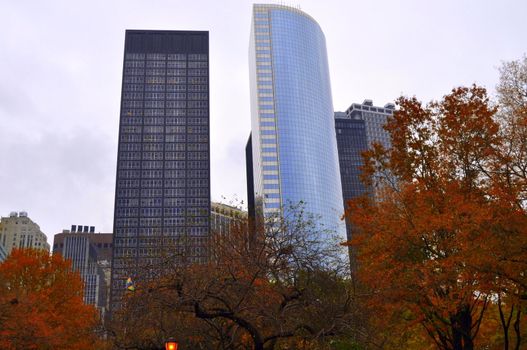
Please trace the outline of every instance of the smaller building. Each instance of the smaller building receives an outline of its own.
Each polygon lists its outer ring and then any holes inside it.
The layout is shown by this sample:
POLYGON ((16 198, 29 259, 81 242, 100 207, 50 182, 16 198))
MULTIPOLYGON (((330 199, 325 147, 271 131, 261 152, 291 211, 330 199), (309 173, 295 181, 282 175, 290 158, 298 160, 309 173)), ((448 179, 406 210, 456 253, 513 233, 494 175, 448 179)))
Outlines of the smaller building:
POLYGON ((6 255, 10 254, 13 248, 32 248, 41 249, 49 251, 51 247, 47 241, 47 237, 40 229, 39 225, 38 225, 28 217, 28 213, 23 211, 19 212, 12 211, 8 217, 2 217, 0 221, 0 245, 4 246, 6 255))
POLYGON ((241 228, 247 224, 248 215, 247 212, 240 209, 236 207, 221 203, 215 202, 211 202, 211 233, 218 235, 218 234, 223 236, 231 232, 231 230, 236 224, 241 228))
POLYGON ((84 303, 96 306, 103 317, 108 308, 111 271, 112 245, 113 234, 109 233, 95 233, 95 226, 72 225, 70 230, 63 230, 63 232, 55 235, 53 247, 53 254, 59 253, 66 259, 71 260, 73 269, 79 271, 84 282, 84 303))
POLYGON ((362 104, 358 103, 353 103, 345 112, 347 118, 355 120, 364 120, 368 147, 374 142, 377 142, 381 144, 386 148, 391 148, 391 143, 389 133, 384 128, 385 125, 389 116, 393 114, 395 107, 394 103, 387 103, 384 107, 374 106, 372 100, 365 99, 362 104))

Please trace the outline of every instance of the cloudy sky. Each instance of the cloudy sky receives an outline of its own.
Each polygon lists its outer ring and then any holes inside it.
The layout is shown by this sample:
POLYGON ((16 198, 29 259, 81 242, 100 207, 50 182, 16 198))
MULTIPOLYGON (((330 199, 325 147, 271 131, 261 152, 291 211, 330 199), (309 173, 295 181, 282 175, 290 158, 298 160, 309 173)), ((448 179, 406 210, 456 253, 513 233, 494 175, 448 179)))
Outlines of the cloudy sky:
MULTIPOLYGON (((249 90, 247 54, 252 1, 242 0, 101 0, 79 1, 0 0, 0 216, 8 216, 10 211, 27 211, 49 238, 72 224, 93 225, 99 232, 111 232, 112 228, 120 93, 125 29, 210 30, 212 198, 246 200, 244 150, 250 127, 249 90)), ((438 99, 455 86, 476 83, 493 90, 498 78, 497 68, 503 61, 517 59, 527 52, 527 1, 453 0, 391 0, 377 1, 299 0, 282 4, 298 6, 317 20, 326 36, 335 110, 345 110, 351 103, 371 99, 378 105, 383 105, 401 95, 414 95, 423 100, 438 99)))

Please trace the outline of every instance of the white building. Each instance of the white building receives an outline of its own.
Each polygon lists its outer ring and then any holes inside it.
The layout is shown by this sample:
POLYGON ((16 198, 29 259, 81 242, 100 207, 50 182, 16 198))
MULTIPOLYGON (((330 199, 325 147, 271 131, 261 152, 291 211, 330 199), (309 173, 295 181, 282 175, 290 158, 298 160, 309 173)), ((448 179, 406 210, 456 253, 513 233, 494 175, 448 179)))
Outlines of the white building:
POLYGON ((29 218, 27 212, 11 212, 9 217, 2 217, 0 221, 0 243, 5 249, 8 256, 13 248, 32 248, 50 250, 50 246, 47 240, 47 236, 41 231, 39 226, 29 218))

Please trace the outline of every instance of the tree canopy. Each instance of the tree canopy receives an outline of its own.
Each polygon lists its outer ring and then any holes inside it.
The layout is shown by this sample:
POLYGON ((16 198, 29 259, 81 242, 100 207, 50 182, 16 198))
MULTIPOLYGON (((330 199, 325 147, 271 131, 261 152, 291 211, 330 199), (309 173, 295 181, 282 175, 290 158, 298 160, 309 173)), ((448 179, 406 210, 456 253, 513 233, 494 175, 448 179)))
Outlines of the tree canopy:
POLYGON ((359 261, 358 278, 367 291, 366 305, 387 320, 404 320, 398 327, 410 332, 419 324, 438 349, 470 349, 494 343, 486 336, 480 336, 488 307, 497 304, 504 328, 508 328, 505 318, 515 318, 516 350, 520 345, 520 323, 525 292, 527 267, 526 162, 527 139, 526 135, 527 105, 525 70, 515 64, 504 66, 499 89, 501 104, 495 105, 489 99, 485 90, 477 86, 457 88, 440 100, 424 105, 414 97, 402 97, 397 100, 398 108, 385 126, 390 135, 392 147, 388 150, 378 143, 365 153, 364 180, 375 189, 375 195, 365 196, 351 201, 347 214, 357 229, 350 244, 356 246, 359 261))
POLYGON ((88 349, 101 348, 96 332, 97 320, 97 313, 94 307, 83 303, 83 286, 79 273, 72 271, 70 263, 62 259, 60 255, 50 256, 46 250, 26 249, 14 249, 5 261, 0 264, 0 348, 8 350, 29 349, 88 349))

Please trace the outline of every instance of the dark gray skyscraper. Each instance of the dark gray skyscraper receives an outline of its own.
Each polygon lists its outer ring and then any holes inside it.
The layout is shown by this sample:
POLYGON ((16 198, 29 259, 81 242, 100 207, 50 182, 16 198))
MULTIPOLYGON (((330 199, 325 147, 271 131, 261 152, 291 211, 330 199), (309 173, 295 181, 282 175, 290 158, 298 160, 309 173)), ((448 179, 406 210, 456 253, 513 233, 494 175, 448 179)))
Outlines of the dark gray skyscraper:
MULTIPOLYGON (((389 135, 383 127, 386 123, 389 116, 393 113, 394 105, 389 103, 382 107, 373 106, 372 100, 365 100, 362 104, 354 103, 344 112, 335 112, 335 123, 337 144, 339 159, 342 189, 345 208, 348 200, 358 197, 367 191, 365 186, 360 179, 360 168, 363 164, 361 153, 369 148, 372 143, 377 142, 388 148, 390 147, 390 140, 389 135)), ((352 229, 347 221, 346 227, 348 239, 350 239, 352 229)))
MULTIPOLYGON (((339 161, 344 207, 347 208, 347 202, 351 199, 355 198, 365 193, 369 190, 362 182, 360 178, 361 170, 361 166, 363 165, 362 152, 368 149, 372 143, 377 142, 388 148, 390 147, 390 140, 389 135, 383 128, 386 123, 389 116, 393 113, 394 105, 390 103, 385 105, 385 107, 375 107, 371 100, 365 100, 362 104, 354 103, 344 112, 335 112, 335 127, 339 161)), ((346 219, 346 232, 348 240, 352 239, 353 232, 353 228, 350 222, 346 219)), ((349 250, 352 275, 356 267, 353 249, 350 246, 349 250)))
POLYGON ((126 30, 121 106, 115 206, 111 298, 111 308, 117 308, 124 292, 126 279, 130 277, 139 285, 146 272, 152 279, 158 274, 157 265, 165 257, 173 255, 190 262, 201 262, 207 260, 207 245, 210 228, 209 93, 208 31, 158 31, 126 30))
MULTIPOLYGON (((368 147, 364 120, 348 118, 344 112, 335 112, 335 122, 337 145, 338 150, 344 207, 347 207, 347 200, 360 196, 367 191, 360 179, 360 168, 363 163, 361 155, 368 147)), ((347 238, 351 240, 351 228, 349 222, 346 221, 347 238)))

